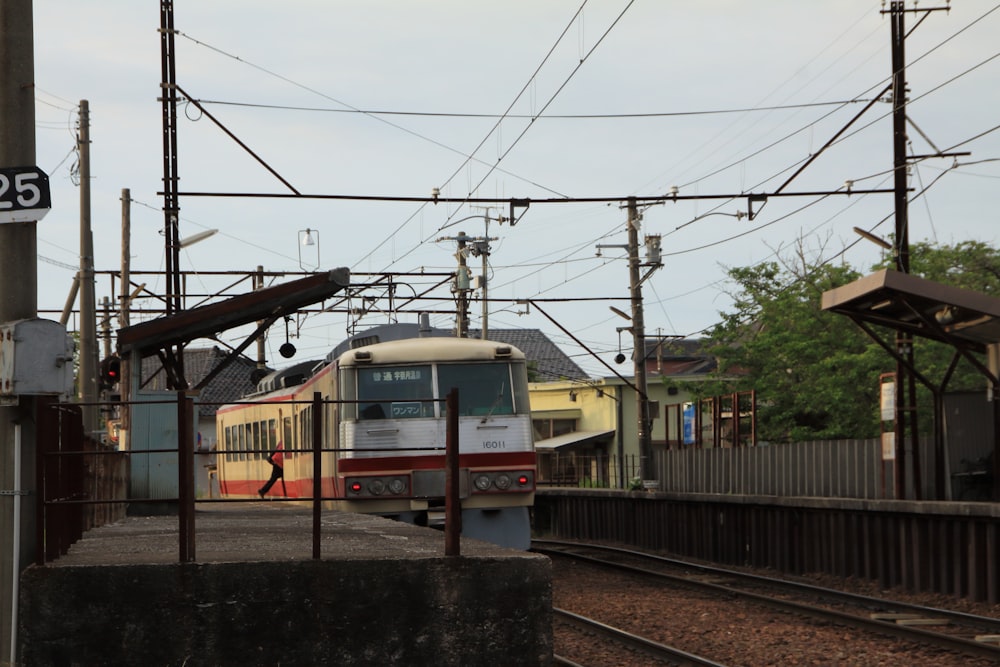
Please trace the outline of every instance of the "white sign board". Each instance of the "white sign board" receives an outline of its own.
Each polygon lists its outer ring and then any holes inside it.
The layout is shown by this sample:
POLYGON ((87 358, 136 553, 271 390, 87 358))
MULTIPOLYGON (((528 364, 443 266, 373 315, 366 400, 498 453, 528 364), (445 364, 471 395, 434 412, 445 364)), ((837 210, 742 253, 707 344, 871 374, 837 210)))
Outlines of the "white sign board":
POLYGON ((882 461, 895 460, 895 432, 883 432, 881 440, 882 448, 882 461))
POLYGON ((881 383, 881 393, 880 408, 882 421, 893 421, 895 418, 895 406, 896 402, 895 395, 895 381, 891 382, 885 382, 881 383))

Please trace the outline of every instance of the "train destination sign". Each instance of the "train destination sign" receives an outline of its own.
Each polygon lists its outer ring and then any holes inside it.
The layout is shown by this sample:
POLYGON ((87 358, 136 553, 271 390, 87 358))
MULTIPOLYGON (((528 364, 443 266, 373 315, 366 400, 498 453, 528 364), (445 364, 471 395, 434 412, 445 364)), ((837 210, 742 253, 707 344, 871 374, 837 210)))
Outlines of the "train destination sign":
POLYGON ((46 215, 51 207, 49 183, 47 175, 37 167, 14 167, 12 168, 0 168, 0 223, 38 221, 46 215))

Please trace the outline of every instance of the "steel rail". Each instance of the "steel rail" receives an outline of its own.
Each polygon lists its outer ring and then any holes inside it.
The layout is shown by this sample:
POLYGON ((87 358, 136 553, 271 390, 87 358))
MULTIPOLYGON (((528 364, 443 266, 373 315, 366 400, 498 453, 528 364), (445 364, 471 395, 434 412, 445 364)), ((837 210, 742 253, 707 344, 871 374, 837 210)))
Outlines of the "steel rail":
MULTIPOLYGON (((555 548, 549 549, 533 546, 531 551, 549 555, 557 555, 627 572, 729 596, 735 596, 801 615, 914 642, 960 652, 967 655, 1000 661, 1000 647, 973 640, 914 627, 786 600, 744 590, 730 586, 693 579, 601 559, 555 548)), ((563 542, 561 546, 582 549, 589 549, 626 553, 659 561, 659 557, 623 549, 578 543, 563 542)), ((726 576, 740 577, 741 573, 675 561, 689 568, 702 569, 726 576)), ((775 586, 786 586, 789 582, 748 575, 775 586)), ((923 607, 924 612, 942 616, 953 612, 923 607)), ((990 621, 995 619, 964 614, 967 623, 972 619, 990 621)), ((862 599, 888 605, 888 601, 856 596, 862 599)), ((532 543, 539 545, 543 543, 556 544, 539 540, 532 543)), ((842 594, 846 600, 851 594, 837 592, 842 594)), ((826 592, 835 593, 827 589, 818 589, 826 592)))
POLYGON ((681 650, 614 627, 601 622, 554 606, 552 612, 556 617, 586 630, 599 633, 609 638, 646 654, 654 658, 668 661, 672 664, 688 666, 719 667, 724 667, 724 665, 681 650))
POLYGON ((691 562, 620 547, 555 540, 533 540, 533 544, 558 546, 570 548, 585 548, 637 557, 668 565, 697 571, 707 574, 727 577, 771 587, 780 587, 799 592, 812 594, 862 606, 869 605, 883 611, 907 612, 944 618, 959 625, 981 627, 984 631, 1000 635, 1000 619, 951 610, 880 598, 783 579, 742 572, 720 567, 691 562))

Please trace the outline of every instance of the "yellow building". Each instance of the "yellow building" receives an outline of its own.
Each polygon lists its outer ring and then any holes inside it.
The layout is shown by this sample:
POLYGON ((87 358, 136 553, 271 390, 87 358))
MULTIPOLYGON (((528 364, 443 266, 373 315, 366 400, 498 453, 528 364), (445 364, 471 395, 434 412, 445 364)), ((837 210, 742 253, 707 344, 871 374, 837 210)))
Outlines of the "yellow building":
MULTIPOLYGON (((622 373, 623 377, 529 383, 540 483, 623 488, 639 483, 640 457, 637 399, 632 376, 622 373)), ((732 401, 739 401, 739 397, 694 402, 689 392, 681 388, 682 383, 704 381, 716 368, 715 359, 699 351, 700 341, 648 340, 646 362, 647 394, 650 401, 649 413, 652 424, 650 435, 652 454, 666 449, 690 446, 733 446, 733 442, 746 444, 748 431, 744 421, 744 435, 739 434, 740 420, 732 421, 732 401)), ((747 409, 742 407, 737 414, 745 415, 747 409)))

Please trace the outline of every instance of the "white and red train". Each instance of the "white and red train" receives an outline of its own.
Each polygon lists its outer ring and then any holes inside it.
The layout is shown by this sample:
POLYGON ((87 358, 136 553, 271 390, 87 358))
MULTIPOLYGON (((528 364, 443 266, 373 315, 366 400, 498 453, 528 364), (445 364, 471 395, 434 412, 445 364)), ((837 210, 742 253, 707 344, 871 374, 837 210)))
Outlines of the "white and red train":
POLYGON ((217 460, 220 487, 224 498, 253 498, 272 473, 266 455, 281 443, 284 453, 284 475, 268 495, 307 499, 313 495, 312 402, 317 391, 322 397, 322 494, 325 508, 381 515, 420 525, 435 525, 443 516, 445 490, 446 396, 453 387, 458 389, 458 430, 462 535, 526 550, 530 543, 530 509, 534 499, 536 466, 529 405, 525 354, 510 345, 489 341, 443 337, 410 338, 377 343, 379 335, 354 338, 354 348, 332 355, 296 384, 253 395, 244 401, 220 407, 216 418, 221 447, 217 460))

